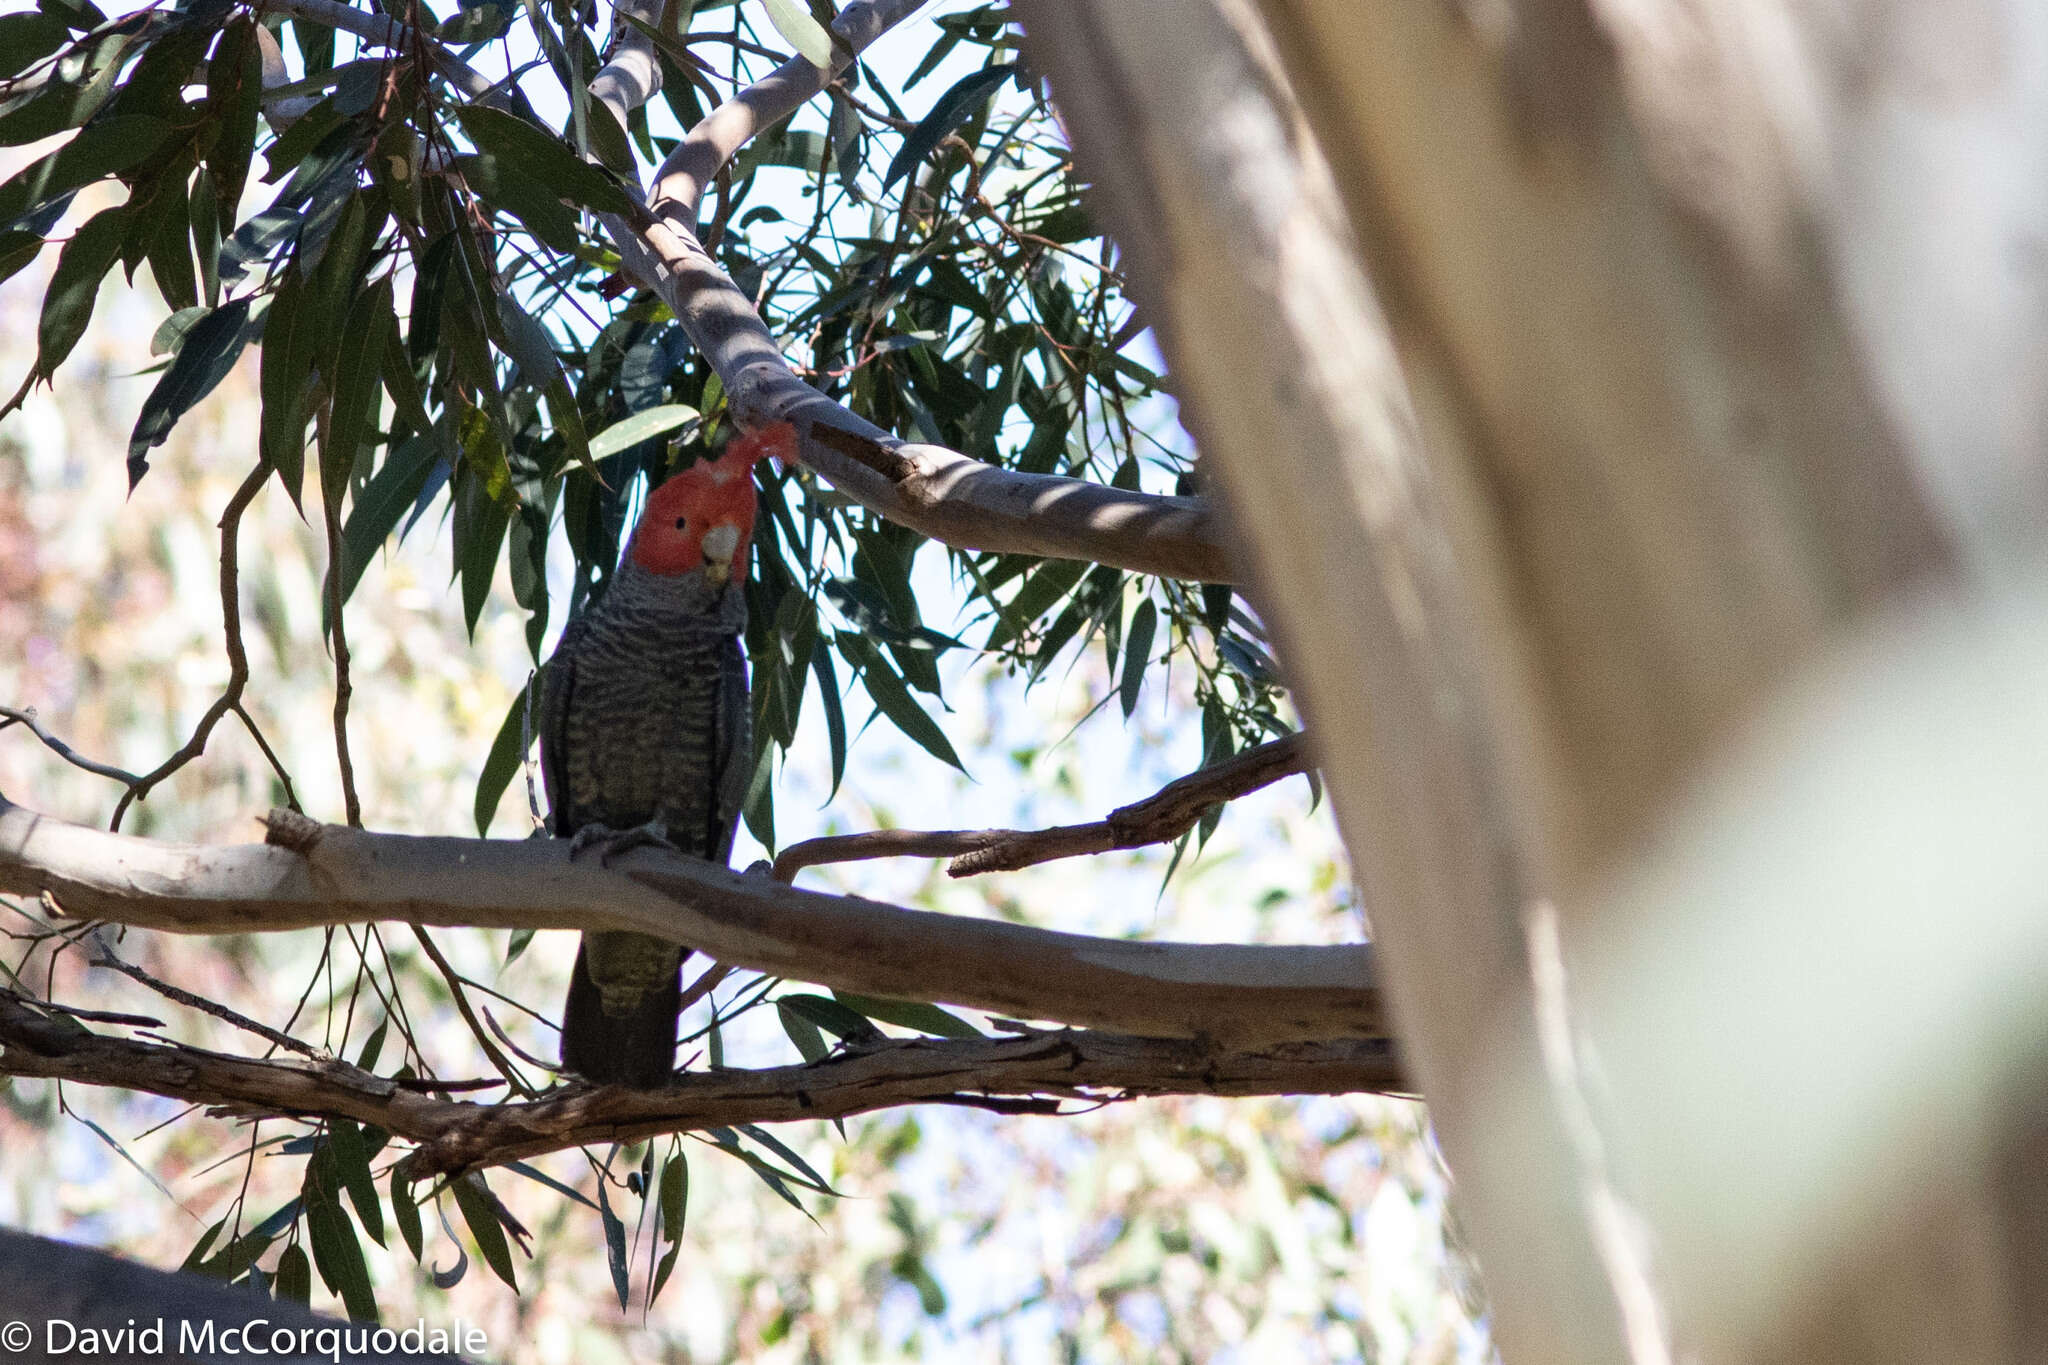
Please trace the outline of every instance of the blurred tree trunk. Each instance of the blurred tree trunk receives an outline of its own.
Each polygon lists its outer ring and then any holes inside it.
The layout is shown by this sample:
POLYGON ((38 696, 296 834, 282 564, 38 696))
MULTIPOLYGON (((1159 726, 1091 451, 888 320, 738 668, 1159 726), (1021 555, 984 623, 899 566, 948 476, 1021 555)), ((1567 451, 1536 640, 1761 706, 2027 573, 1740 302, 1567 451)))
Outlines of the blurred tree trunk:
MULTIPOLYGON (((2004 581, 2040 525, 2048 278, 2038 266, 2048 193, 2048 17, 2017 3, 1588 3, 1584 0, 1043 0, 1023 4, 1034 62, 1047 73, 1135 285, 1163 339, 1208 472, 1223 491, 1320 754, 1380 946, 1403 1041, 1432 1108, 1509 1362, 1738 1357, 1815 1360, 2041 1358, 2042 1221, 2021 1154, 2039 1147, 2038 1116, 1997 1119, 1987 1144, 1951 1152, 1947 1186, 1894 1205, 1875 1240, 1850 1221, 1770 1232, 1798 1242, 1813 1277, 1733 1310, 1723 1290, 1749 1249, 1701 1245, 1651 1171, 1630 1189, 1623 1135, 1657 1127, 1648 1096, 1599 1083, 1567 984, 1589 944, 1664 930, 1674 905, 1605 895, 1675 821, 1720 752, 1794 681, 1910 592, 1944 583, 1966 599, 2004 581)), ((1683 1134, 1705 1153, 1726 1133, 1683 1134)))

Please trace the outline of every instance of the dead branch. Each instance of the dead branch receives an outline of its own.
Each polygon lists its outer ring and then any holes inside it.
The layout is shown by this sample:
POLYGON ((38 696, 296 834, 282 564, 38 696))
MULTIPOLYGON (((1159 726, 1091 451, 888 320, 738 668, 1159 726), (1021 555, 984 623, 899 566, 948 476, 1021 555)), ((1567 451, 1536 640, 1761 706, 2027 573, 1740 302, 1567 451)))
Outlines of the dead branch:
POLYGON ((1190 1042, 1071 1030, 1035 1031, 1008 1038, 896 1040, 808 1063, 760 1070, 686 1073, 661 1092, 569 1085, 528 1103, 482 1104, 423 1095, 339 1060, 251 1059, 190 1047, 106 1036, 47 1016, 15 994, 0 989, 0 1073, 138 1090, 205 1105, 234 1116, 342 1116, 380 1127, 419 1146, 406 1162, 415 1177, 492 1165, 574 1147, 740 1124, 840 1118, 887 1107, 934 1102, 1014 1110, 1020 1100, 1049 1096, 1098 1104, 1177 1094, 1227 1095, 1406 1093, 1394 1046, 1384 1039, 1289 1043, 1222 1052, 1190 1042))
POLYGON ((1143 847, 1177 839, 1197 824, 1209 809, 1314 766, 1304 737, 1298 733, 1255 747, 1222 763, 1179 778, 1151 796, 1113 810, 1104 820, 1028 831, 1007 829, 934 831, 882 830, 809 839, 787 847, 774 861, 773 876, 788 883, 802 868, 831 863, 899 856, 952 857, 948 875, 958 878, 990 872, 1015 870, 1056 859, 1143 847))
POLYGON ((273 813, 292 845, 181 845, 110 834, 41 816, 0 796, 0 892, 49 896, 66 914, 185 933, 260 932, 369 921, 496 928, 635 930, 685 944, 723 962, 872 996, 955 1003, 1022 1018, 1238 1046, 1383 1036, 1384 1019, 1372 946, 1259 946, 1115 940, 913 910, 861 898, 820 895, 660 849, 638 849, 606 866, 570 860, 566 840, 492 840, 376 834, 273 813))

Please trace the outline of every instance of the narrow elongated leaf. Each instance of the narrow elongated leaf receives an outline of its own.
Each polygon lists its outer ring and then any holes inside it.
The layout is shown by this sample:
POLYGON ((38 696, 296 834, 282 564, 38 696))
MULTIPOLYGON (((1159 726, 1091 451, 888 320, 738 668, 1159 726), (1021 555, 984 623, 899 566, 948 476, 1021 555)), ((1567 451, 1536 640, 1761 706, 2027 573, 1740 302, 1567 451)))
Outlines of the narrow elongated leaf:
POLYGON ((450 1188, 481 1255, 493 1271, 516 1293, 518 1287, 505 1230, 499 1218, 497 1201, 489 1192, 481 1173, 471 1172, 450 1181, 450 1188))
POLYGON ((1138 605, 1131 619, 1123 671, 1119 689, 1119 698, 1123 715, 1128 718, 1133 714, 1140 695, 1156 628, 1157 611, 1149 597, 1138 605))
POLYGON ((879 710, 903 733, 935 757, 965 773, 965 769, 943 731, 921 707, 881 651, 862 638, 842 633, 835 638, 841 652, 860 668, 863 685, 879 710))
POLYGON ((829 71, 832 57, 832 38, 828 31, 796 0, 764 0, 771 23, 790 45, 816 68, 829 71))
POLYGON ((295 267, 288 271, 267 313, 260 376, 262 411, 259 445, 264 460, 276 473, 295 506, 300 506, 303 477, 307 392, 310 387, 319 324, 306 303, 308 292, 303 274, 295 267))
POLYGON ((609 426, 590 439, 588 449, 592 460, 602 459, 645 441, 693 423, 699 415, 695 408, 679 404, 669 404, 645 409, 609 426))
POLYGON ((164 441, 178 420, 212 391, 230 371, 247 343, 250 299, 238 299, 197 319, 187 330, 177 354, 142 406, 128 446, 128 471, 131 490, 147 470, 147 452, 164 441))
POLYGON ((382 375, 384 386, 391 396, 398 414, 414 433, 424 433, 432 428, 432 419, 425 405, 425 394, 408 352, 393 308, 386 311, 382 353, 382 375))
POLYGON ((501 159, 562 197, 597 212, 631 216, 637 206, 628 193, 609 172, 581 160, 569 146, 554 135, 505 110, 471 104, 458 107, 457 114, 463 129, 481 151, 501 159))
POLYGON ((518 170, 515 164, 502 157, 488 154, 475 154, 454 158, 450 167, 460 172, 468 186, 489 205, 512 214, 546 245, 563 254, 574 253, 580 241, 575 214, 562 201, 558 194, 518 170))
POLYGON ((101 118, 80 131, 62 147, 29 166, 0 186, 0 224, 10 224, 45 202, 97 180, 130 169, 154 154, 171 134, 171 125, 163 119, 142 115, 101 118))
POLYGON ((403 1177, 399 1165, 393 1165, 389 1182, 390 1199, 396 1224, 405 1243, 416 1263, 423 1257, 423 1228, 417 1203, 413 1196, 411 1186, 403 1177))
POLYGON ((0 232, 0 282, 4 282, 32 262, 40 252, 44 244, 44 238, 38 233, 27 231, 0 232))
MULTIPOLYGON (((522 689, 514 698, 489 751, 479 777, 474 804, 474 815, 479 837, 487 836, 490 824, 506 790, 523 763, 527 723, 528 689, 522 689)), ((540 681, 537 677, 529 687, 537 689, 540 681)))
POLYGON ((847 749, 847 730, 830 643, 821 635, 814 644, 810 662, 819 687, 819 696, 827 727, 832 779, 827 801, 831 800, 843 778, 847 749))
POLYGON ((829 1032, 850 1044, 865 1045, 887 1041, 887 1037, 866 1016, 838 1000, 810 993, 794 993, 780 996, 776 1002, 779 1010, 829 1032))
POLYGON ((59 19, 37 11, 0 15, 0 75, 11 76, 52 54, 69 39, 69 27, 59 19))
POLYGON ((598 1182, 598 1194, 607 1262, 620 1308, 624 1310, 629 1303, 630 1275, 626 1259, 626 1239, 623 1224, 611 1207, 608 1191, 609 1180, 601 1178, 598 1182))
POLYGON ((261 93, 261 58, 253 18, 237 18, 226 26, 207 68, 207 102, 210 115, 220 120, 219 131, 207 155, 222 224, 232 224, 237 216, 255 145, 261 93))
POLYGON ((309 1164, 304 1196, 306 1224, 315 1266, 324 1285, 341 1299, 352 1321, 376 1322, 377 1309, 363 1253, 354 1228, 340 1205, 339 1180, 330 1146, 324 1143, 309 1164))
POLYGON ((202 166, 195 175, 191 193, 189 223, 192 246, 198 264, 202 301, 209 309, 218 305, 220 292, 219 263, 221 240, 218 200, 212 173, 202 166))
POLYGON ((272 1292, 276 1299, 310 1305, 311 1289, 311 1266, 303 1246, 294 1243, 281 1253, 272 1278, 272 1292))
POLYGON ((116 262, 128 224, 128 211, 125 205, 103 210, 78 228, 62 250, 46 291, 38 332, 37 373, 48 379, 73 349, 89 322, 101 283, 116 262))
POLYGON ((822 1060, 830 1053, 817 1026, 799 1012, 778 1001, 777 1006, 778 1018, 785 1033, 806 1063, 822 1060))
POLYGON ((968 1022, 934 1004, 886 999, 837 991, 833 994, 839 1002, 867 1017, 942 1037, 957 1038, 977 1038, 985 1036, 968 1022))
POLYGON ((370 1154, 361 1131, 351 1119, 337 1116, 329 1120, 328 1142, 333 1152, 338 1176, 350 1202, 354 1205, 361 1225, 380 1246, 386 1244, 381 1207, 369 1164, 370 1154))
POLYGON ((338 506, 366 442, 375 431, 375 415, 380 394, 384 336, 392 314, 392 283, 387 275, 360 294, 350 306, 338 338, 331 409, 321 447, 321 470, 323 493, 330 505, 338 506))
POLYGON ((199 295, 190 246, 190 209, 186 182, 182 174, 173 173, 148 206, 149 221, 138 223, 134 229, 142 234, 151 271, 160 294, 174 309, 197 306, 199 295))
POLYGON ((950 134, 962 124, 1006 82, 1019 70, 1015 64, 1002 64, 965 76, 942 95, 930 111, 906 137, 902 146, 887 168, 883 186, 884 191, 909 174, 950 134))

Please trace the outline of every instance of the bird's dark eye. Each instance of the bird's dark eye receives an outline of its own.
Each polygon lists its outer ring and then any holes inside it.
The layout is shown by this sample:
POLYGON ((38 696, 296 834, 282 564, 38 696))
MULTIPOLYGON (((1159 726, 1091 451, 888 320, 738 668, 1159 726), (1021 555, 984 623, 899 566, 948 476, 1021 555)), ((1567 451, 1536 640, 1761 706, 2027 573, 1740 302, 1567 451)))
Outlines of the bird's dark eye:
POLYGON ((687 518, 678 517, 674 524, 675 529, 679 531, 685 530, 687 525, 687 518))

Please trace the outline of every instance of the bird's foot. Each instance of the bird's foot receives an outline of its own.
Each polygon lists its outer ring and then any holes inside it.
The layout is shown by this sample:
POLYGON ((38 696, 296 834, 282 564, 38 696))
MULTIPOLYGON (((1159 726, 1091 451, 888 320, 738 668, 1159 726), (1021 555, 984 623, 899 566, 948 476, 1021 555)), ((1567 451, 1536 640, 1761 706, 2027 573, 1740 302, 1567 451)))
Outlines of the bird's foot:
POLYGON ((595 848, 600 850, 600 864, 608 868, 614 859, 636 848, 654 846, 677 852, 681 851, 668 837, 666 823, 658 819, 623 830, 614 830, 602 824, 589 824, 578 829, 571 838, 570 856, 573 862, 595 848))

